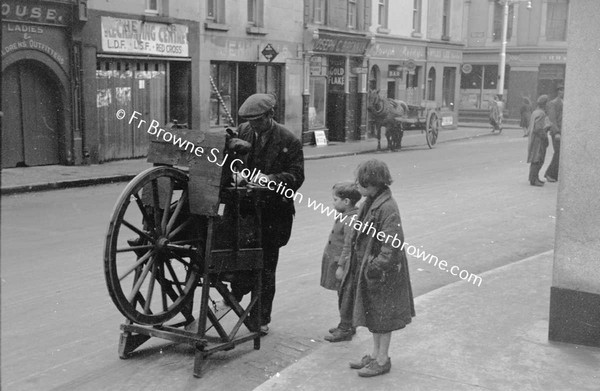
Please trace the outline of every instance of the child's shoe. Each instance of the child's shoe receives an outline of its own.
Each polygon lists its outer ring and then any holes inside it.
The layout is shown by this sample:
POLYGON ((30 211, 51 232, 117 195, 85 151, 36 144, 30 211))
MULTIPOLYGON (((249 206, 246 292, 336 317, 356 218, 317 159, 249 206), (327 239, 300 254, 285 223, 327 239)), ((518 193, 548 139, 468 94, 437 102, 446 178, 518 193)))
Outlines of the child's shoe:
POLYGON ((351 369, 361 369, 367 366, 370 362, 375 361, 370 355, 364 355, 361 360, 357 362, 350 362, 349 364, 351 369))
POLYGON ((358 375, 362 377, 372 377, 384 374, 389 372, 391 368, 391 360, 389 357, 387 361, 384 365, 380 365, 376 359, 374 359, 367 365, 363 368, 358 371, 358 375))
POLYGON ((335 332, 330 335, 324 337, 325 340, 331 342, 335 342, 348 341, 352 340, 353 333, 352 330, 347 330, 337 329, 335 332))

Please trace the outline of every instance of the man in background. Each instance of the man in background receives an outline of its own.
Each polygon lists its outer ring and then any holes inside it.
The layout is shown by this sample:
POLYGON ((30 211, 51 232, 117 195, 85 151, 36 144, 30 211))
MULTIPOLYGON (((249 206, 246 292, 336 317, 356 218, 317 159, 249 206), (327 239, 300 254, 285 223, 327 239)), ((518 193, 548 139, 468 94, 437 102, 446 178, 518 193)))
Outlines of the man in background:
POLYGON ((547 113, 549 120, 553 123, 550 132, 552 139, 553 151, 554 149, 552 160, 545 173, 545 177, 548 182, 555 182, 558 180, 558 176, 560 152, 560 144, 562 125, 563 102, 564 92, 564 87, 560 84, 557 88, 557 96, 547 104, 547 113))

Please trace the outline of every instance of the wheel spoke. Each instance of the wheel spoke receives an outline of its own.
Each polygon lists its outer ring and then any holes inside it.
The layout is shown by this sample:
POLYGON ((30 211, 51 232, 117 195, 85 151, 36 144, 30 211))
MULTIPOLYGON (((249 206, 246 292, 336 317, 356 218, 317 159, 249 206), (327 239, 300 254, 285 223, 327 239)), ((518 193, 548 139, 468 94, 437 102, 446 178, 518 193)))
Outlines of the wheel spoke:
POLYGON ((163 310, 165 313, 168 309, 168 305, 167 301, 166 290, 170 287, 166 286, 166 284, 164 274, 164 267, 160 267, 158 272, 159 276, 159 282, 161 286, 161 294, 162 300, 163 310))
POLYGON ((184 294, 182 287, 181 289, 181 284, 170 262, 171 261, 166 261, 165 263, 169 272, 169 273, 173 279, 174 284, 179 292, 180 296, 184 294))
POLYGON ((141 230, 130 223, 124 219, 123 218, 122 223, 122 224, 129 228, 131 230, 139 235, 139 236, 143 237, 152 243, 156 242, 155 241, 149 234, 141 230))
POLYGON ((168 239, 170 239, 176 235, 188 226, 193 220, 190 216, 186 221, 176 228, 171 232, 168 235, 168 239))
POLYGON ((145 315, 150 313, 150 305, 152 298, 156 276, 157 263, 153 263, 152 270, 148 287, 145 304, 143 306, 145 315))
POLYGON ((116 253, 130 252, 140 250, 146 250, 151 249, 155 246, 151 244, 148 245, 132 246, 131 247, 121 248, 116 250, 116 253))
POLYGON ((160 209, 158 180, 157 179, 153 179, 151 183, 152 183, 152 192, 154 212, 153 215, 154 219, 154 223, 156 231, 160 234, 160 220, 159 213, 160 209))
POLYGON ((150 257, 153 255, 153 251, 149 251, 140 258, 124 273, 119 276, 118 277, 119 281, 121 281, 140 266, 142 264, 150 257))
POLYGON ((147 213, 145 206, 144 207, 143 202, 138 193, 133 194, 137 205, 143 217, 143 222, 146 224, 152 224, 152 222, 150 218, 147 213))
POLYGON ((155 258, 153 256, 148 263, 145 266, 140 276, 134 285, 134 286, 127 299, 130 303, 133 303, 133 301, 140 289, 142 284, 151 268, 154 263, 155 258))
POLYGON ((169 251, 169 254, 178 261, 180 262, 187 267, 191 267, 191 261, 189 262, 185 260, 180 256, 174 252, 173 251, 169 251))
POLYGON ((166 227, 165 234, 169 234, 179 215, 183 207, 183 206, 187 200, 187 191, 184 191, 177 203, 176 207, 166 227))
POLYGON ((169 185, 166 199, 163 208, 163 212, 161 224, 161 231, 165 234, 166 230, 169 214, 170 206, 173 195, 174 186, 172 178, 169 178, 169 185))

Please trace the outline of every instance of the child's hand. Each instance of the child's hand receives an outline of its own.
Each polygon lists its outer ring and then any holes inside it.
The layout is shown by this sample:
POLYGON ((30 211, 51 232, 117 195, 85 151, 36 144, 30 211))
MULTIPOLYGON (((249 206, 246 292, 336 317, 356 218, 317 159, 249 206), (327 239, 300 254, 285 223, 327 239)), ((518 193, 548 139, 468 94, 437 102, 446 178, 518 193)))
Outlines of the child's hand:
POLYGON ((337 267, 335 275, 337 280, 341 280, 343 276, 344 271, 342 266, 341 265, 337 267))

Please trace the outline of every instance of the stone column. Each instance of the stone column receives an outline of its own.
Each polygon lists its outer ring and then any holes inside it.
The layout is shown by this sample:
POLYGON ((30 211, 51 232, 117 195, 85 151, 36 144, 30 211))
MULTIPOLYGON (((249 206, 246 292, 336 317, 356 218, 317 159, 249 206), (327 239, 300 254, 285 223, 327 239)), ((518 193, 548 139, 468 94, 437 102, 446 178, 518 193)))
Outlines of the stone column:
POLYGON ((600 85, 600 42, 600 24, 598 20, 598 0, 572 0, 569 9, 568 43, 560 168, 553 278, 551 290, 549 328, 549 340, 600 347, 600 182, 597 177, 600 170, 600 125, 597 119, 597 111, 600 106, 600 95, 596 87, 600 85))

